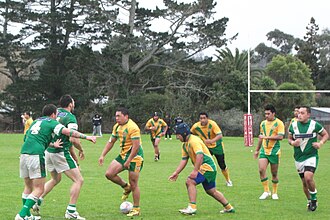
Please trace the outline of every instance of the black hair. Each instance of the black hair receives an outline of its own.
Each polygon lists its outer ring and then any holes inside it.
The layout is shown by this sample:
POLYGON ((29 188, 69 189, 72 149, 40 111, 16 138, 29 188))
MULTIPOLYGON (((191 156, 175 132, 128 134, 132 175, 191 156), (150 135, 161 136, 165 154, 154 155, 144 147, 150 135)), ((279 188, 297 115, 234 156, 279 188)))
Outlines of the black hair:
POLYGON ((119 108, 116 109, 118 110, 115 110, 121 112, 124 116, 128 115, 129 117, 129 112, 127 108, 123 107, 119 107, 119 108))
POLYGON ((272 113, 276 113, 276 110, 274 106, 270 104, 269 104, 265 106, 264 110, 267 111, 268 110, 272 112, 272 113))
POLYGON ((311 113, 311 108, 308 106, 300 106, 300 108, 306 108, 307 112, 307 113, 311 113))
POLYGON ((68 107, 70 103, 73 103, 73 97, 72 99, 71 95, 65 94, 67 95, 63 95, 60 99, 59 103, 60 107, 64 108, 68 107))
POLYGON ((54 104, 48 104, 44 106, 42 110, 42 115, 45 116, 51 116, 53 113, 56 114, 57 108, 54 104))
POLYGON ((200 112, 199 114, 199 118, 201 115, 205 115, 208 119, 208 114, 205 112, 200 112))

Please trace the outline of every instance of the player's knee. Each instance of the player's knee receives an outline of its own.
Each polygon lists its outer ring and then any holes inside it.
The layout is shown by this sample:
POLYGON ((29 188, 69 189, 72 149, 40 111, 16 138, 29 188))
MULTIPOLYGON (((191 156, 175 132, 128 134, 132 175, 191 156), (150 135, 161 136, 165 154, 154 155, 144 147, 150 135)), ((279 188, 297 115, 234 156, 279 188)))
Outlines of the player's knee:
POLYGON ((111 180, 114 176, 114 174, 110 172, 106 172, 105 175, 105 177, 109 180, 111 180))

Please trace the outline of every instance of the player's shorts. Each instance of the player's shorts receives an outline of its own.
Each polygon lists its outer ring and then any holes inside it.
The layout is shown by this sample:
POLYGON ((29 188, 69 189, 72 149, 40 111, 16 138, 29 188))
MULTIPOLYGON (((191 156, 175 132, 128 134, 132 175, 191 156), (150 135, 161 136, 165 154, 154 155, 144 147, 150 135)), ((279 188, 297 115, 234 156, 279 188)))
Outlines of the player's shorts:
MULTIPOLYGON (((129 169, 127 170, 138 173, 141 172, 141 171, 143 167, 143 157, 139 156, 134 157, 130 163, 129 169)), ((118 162, 123 166, 125 162, 126 162, 128 157, 127 157, 124 159, 122 159, 121 155, 119 155, 114 159, 118 162)))
POLYGON ((301 162, 295 161, 295 165, 297 170, 299 174, 303 174, 306 171, 310 171, 314 173, 317 168, 318 164, 318 158, 316 157, 312 157, 307 159, 306 160, 301 162))
POLYGON ((161 136, 158 135, 154 137, 150 136, 152 144, 153 143, 154 144, 156 139, 159 138, 160 140, 161 136))
POLYGON ((197 185, 201 183, 202 183, 204 190, 208 190, 214 188, 216 184, 215 183, 216 176, 216 172, 210 172, 206 171, 204 174, 204 175, 198 172, 198 174, 196 178, 194 179, 197 185))
POLYGON ((266 155, 262 152, 260 152, 259 159, 264 158, 266 158, 269 162, 271 164, 279 164, 279 157, 281 156, 277 155, 266 155))
POLYGON ((224 151, 222 146, 217 146, 213 148, 208 148, 212 156, 213 155, 219 155, 224 154, 224 151))
POLYGON ((57 173, 61 173, 68 170, 73 169, 78 167, 77 163, 76 162, 72 157, 69 151, 60 152, 56 153, 51 153, 47 151, 45 153, 46 165, 47 169, 49 172, 53 172, 56 171, 57 173))
POLYGON ((37 155, 21 154, 20 157, 20 177, 23 178, 27 178, 34 179, 39 178, 46 177, 45 162, 45 160, 44 155, 37 155))

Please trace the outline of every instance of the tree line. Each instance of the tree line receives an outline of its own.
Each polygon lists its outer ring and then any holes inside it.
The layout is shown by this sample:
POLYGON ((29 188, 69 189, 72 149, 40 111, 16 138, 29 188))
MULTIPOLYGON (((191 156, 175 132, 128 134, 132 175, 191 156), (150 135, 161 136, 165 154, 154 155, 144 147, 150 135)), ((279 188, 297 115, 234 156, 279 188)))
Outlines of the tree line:
MULTIPOLYGON (((35 117, 39 116, 42 106, 47 103, 57 104, 59 98, 64 94, 71 94, 76 100, 76 114, 84 132, 91 128, 90 119, 96 112, 100 113, 110 124, 114 123, 113 115, 117 106, 125 106, 129 108, 131 116, 140 124, 144 123, 150 116, 155 111, 183 117, 188 122, 196 121, 198 112, 206 111, 215 116, 220 113, 236 119, 227 128, 233 129, 235 134, 240 133, 236 127, 241 122, 242 114, 247 111, 247 87, 248 51, 230 51, 226 46, 239 35, 227 36, 225 32, 229 18, 214 19, 216 1, 211 0, 197 1, 190 3, 180 3, 170 0, 163 0, 163 6, 152 9, 140 7, 138 0, 102 0, 98 1, 86 0, 14 1, 0 1, 0 61, 6 66, 0 73, 10 79, 11 83, 0 94, 1 108, 9 122, 10 130, 20 129, 20 114, 24 111, 31 111, 35 117), (202 54, 207 48, 217 48, 215 54, 202 54), (96 45, 102 49, 95 50, 96 45)), ((268 47, 263 42, 251 51, 251 89, 326 89, 329 81, 329 55, 330 34, 329 30, 319 30, 315 20, 311 17, 304 39, 299 39, 276 29, 267 33, 267 39, 274 46, 268 47)), ((304 104, 328 106, 329 97, 324 94, 252 94, 252 111, 259 112, 263 109, 263 105, 270 102, 277 106, 280 118, 285 119, 291 116, 291 111, 295 105, 304 104)))

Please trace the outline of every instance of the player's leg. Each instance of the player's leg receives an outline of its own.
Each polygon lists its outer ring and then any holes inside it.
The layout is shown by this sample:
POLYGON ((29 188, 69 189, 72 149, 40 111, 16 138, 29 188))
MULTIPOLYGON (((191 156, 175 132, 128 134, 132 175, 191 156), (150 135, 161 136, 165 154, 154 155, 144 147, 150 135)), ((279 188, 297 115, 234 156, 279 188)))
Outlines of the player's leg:
POLYGON ((204 181, 205 179, 205 178, 202 174, 198 173, 197 177, 194 179, 188 177, 186 181, 186 185, 188 193, 189 200, 188 207, 183 209, 180 209, 179 212, 183 214, 189 215, 193 215, 196 214, 197 210, 197 202, 196 204, 197 192, 196 185, 204 181))
POLYGON ((131 162, 128 170, 129 172, 129 180, 132 192, 133 200, 133 209, 126 215, 130 217, 140 215, 140 189, 138 185, 139 177, 139 175, 143 167, 143 158, 139 157, 135 157, 131 162))
POLYGON ((270 164, 272 177, 272 199, 278 200, 278 196, 277 192, 279 180, 278 177, 278 170, 279 164, 278 157, 279 156, 275 155, 271 157, 274 159, 270 164))
POLYGON ((160 151, 159 149, 160 137, 156 137, 153 144, 154 148, 155 155, 155 159, 154 157, 155 161, 158 161, 160 158, 160 151))
POLYGON ((222 173, 226 180, 226 185, 229 186, 233 186, 232 181, 230 179, 229 173, 229 169, 227 168, 225 160, 225 156, 224 154, 220 154, 214 153, 215 158, 216 158, 222 173))
MULTIPOLYGON (((234 213, 235 211, 234 207, 232 206, 220 191, 216 190, 215 186, 211 188, 210 189, 210 186, 206 188, 204 187, 204 188, 208 195, 212 196, 215 199, 219 202, 221 203, 224 208, 224 209, 219 212, 222 213, 234 213)), ((204 186, 204 184, 202 185, 204 186)))
POLYGON ((32 186, 33 190, 29 195, 27 198, 25 203, 20 211, 18 215, 23 218, 26 216, 31 216, 30 211, 30 210, 34 204, 38 201, 38 198, 42 195, 44 188, 45 181, 45 177, 39 177, 41 178, 29 179, 31 180, 26 179, 27 182, 32 181, 32 186))
POLYGON ((82 220, 86 218, 81 217, 77 211, 76 205, 80 192, 81 188, 83 184, 83 178, 78 167, 71 169, 64 172, 67 177, 71 179, 73 183, 70 190, 70 199, 65 215, 66 219, 67 218, 79 219, 82 220))
POLYGON ((125 182, 118 174, 123 171, 123 167, 124 161, 119 155, 116 159, 111 162, 107 170, 106 171, 105 175, 107 179, 120 186, 124 189, 122 197, 122 201, 125 201, 130 193, 131 192, 131 188, 129 183, 125 182))
POLYGON ((314 176, 315 168, 313 167, 305 167, 304 177, 308 191, 310 195, 310 203, 308 209, 311 211, 315 211, 317 207, 317 192, 314 180, 314 176))
POLYGON ((20 178, 24 178, 26 194, 29 193, 22 208, 19 213, 16 215, 15 219, 25 218, 25 216, 31 216, 30 210, 34 204, 38 201, 38 199, 44 191, 44 186, 46 174, 44 156, 42 155, 33 155, 21 154, 20 163, 20 178))
POLYGON ((259 173, 261 182, 264 189, 264 190, 263 194, 258 198, 261 199, 263 199, 261 200, 268 198, 271 194, 269 188, 268 178, 266 174, 266 170, 269 162, 267 158, 263 158, 261 154, 260 153, 261 158, 260 156, 258 163, 259 167, 259 173))

